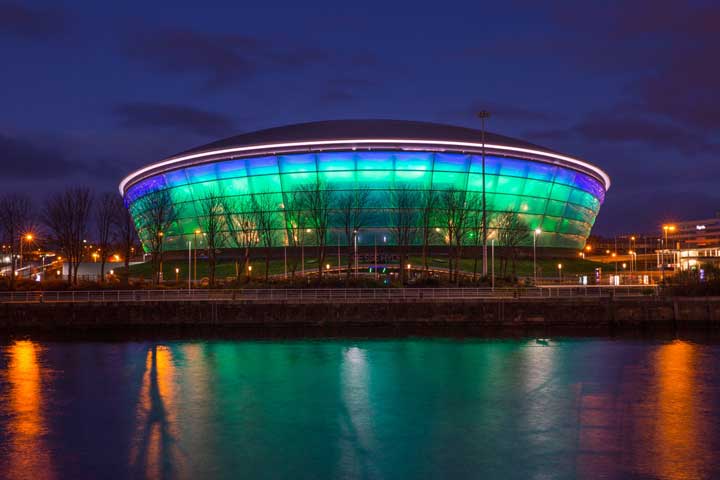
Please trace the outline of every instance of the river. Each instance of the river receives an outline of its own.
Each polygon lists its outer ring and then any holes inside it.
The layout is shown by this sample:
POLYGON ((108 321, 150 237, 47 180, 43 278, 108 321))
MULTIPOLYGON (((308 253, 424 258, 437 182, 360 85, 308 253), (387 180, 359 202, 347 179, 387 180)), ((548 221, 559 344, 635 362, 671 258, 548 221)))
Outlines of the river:
POLYGON ((456 338, 229 340, 214 339, 79 341, 24 338, 0 341, 0 479, 162 478, 217 479, 246 478, 369 478, 478 478, 559 479, 569 478, 696 479, 720 477, 720 342, 639 338, 461 339, 456 338))

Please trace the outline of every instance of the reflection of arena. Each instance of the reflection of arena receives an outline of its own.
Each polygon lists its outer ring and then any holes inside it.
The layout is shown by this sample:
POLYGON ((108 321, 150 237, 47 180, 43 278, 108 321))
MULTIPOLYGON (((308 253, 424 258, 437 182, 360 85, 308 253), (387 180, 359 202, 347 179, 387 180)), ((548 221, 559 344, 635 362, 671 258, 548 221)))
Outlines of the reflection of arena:
MULTIPOLYGON (((147 239, 143 223, 143 200, 164 190, 169 192, 177 219, 165 234, 165 250, 183 250, 203 223, 201 200, 211 194, 233 200, 223 203, 225 213, 235 205, 251 205, 272 212, 273 246, 292 244, 296 224, 290 209, 295 193, 312 185, 327 190, 330 207, 327 234, 328 244, 347 243, 341 205, 344 198, 362 196, 362 221, 358 242, 365 245, 382 242, 396 245, 397 191, 412 192, 410 210, 420 210, 430 191, 440 195, 450 189, 461 193, 468 208, 480 209, 484 182, 489 239, 498 236, 493 219, 504 212, 515 212, 524 228, 543 230, 537 241, 539 246, 573 248, 582 247, 591 229, 610 183, 608 176, 600 169, 586 162, 517 140, 490 133, 485 134, 485 168, 483 172, 481 131, 429 123, 382 120, 349 120, 310 123, 270 129, 233 137, 186 152, 141 169, 124 179, 120 187, 147 249, 147 239)), ((446 240, 447 211, 436 204, 432 211, 433 233, 426 243, 440 246, 446 240)), ((407 243, 417 245, 423 241, 416 232, 407 243)), ((306 246, 317 242, 313 234, 302 240, 306 246)), ((471 233, 462 240, 467 244, 475 244, 471 233)), ((522 240, 527 245, 533 242, 529 236, 522 240)), ((231 240, 226 247, 236 247, 231 240)))

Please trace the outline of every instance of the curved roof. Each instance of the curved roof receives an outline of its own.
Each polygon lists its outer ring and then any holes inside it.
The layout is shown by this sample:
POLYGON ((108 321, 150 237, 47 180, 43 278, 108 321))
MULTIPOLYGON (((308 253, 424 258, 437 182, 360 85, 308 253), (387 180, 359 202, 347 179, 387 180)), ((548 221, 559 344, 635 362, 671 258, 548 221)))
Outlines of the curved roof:
POLYGON ((609 176, 596 166, 576 158, 564 155, 552 150, 523 141, 485 131, 484 138, 480 130, 436 123, 413 121, 374 119, 359 119, 355 120, 334 120, 303 123, 266 129, 234 136, 191 149, 133 172, 120 183, 120 192, 124 195, 127 187, 147 177, 167 171, 226 158, 285 153, 345 149, 349 147, 367 149, 416 149, 451 151, 478 152, 483 148, 489 154, 518 156, 548 163, 558 164, 585 172, 601 181, 607 190, 610 185, 609 176))
MULTIPOLYGON (((367 138, 378 139, 421 139, 466 142, 482 142, 482 134, 480 130, 450 125, 419 121, 358 119, 352 120, 335 120, 310 122, 277 127, 237 135, 182 152, 182 155, 232 147, 291 142, 319 141, 326 140, 367 138)), ((556 153, 549 149, 509 137, 485 131, 485 142, 535 149, 556 153)))

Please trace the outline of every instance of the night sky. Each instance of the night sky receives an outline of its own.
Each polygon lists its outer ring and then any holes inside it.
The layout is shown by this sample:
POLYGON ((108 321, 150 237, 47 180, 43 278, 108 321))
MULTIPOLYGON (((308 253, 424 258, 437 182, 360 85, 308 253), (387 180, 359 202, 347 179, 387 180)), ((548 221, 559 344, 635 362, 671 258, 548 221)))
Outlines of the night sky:
POLYGON ((492 112, 488 129, 586 159, 605 169, 614 180, 593 233, 655 232, 663 220, 710 217, 720 208, 720 2, 631 2, 445 2, 259 2, 221 1, 185 2, 176 0, 159 2, 39 1, 0 4, 0 190, 31 191, 39 201, 49 192, 73 184, 90 185, 98 191, 114 190, 122 177, 139 166, 225 136, 289 123, 342 118, 389 118, 440 122, 480 128, 474 112, 482 108, 492 112))

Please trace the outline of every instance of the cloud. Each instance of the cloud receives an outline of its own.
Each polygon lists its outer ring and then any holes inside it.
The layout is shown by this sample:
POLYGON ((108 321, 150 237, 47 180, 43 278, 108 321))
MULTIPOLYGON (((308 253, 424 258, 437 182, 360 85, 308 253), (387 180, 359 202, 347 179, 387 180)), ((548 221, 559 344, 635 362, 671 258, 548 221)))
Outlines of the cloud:
POLYGON ((82 167, 79 164, 68 159, 66 154, 58 147, 36 137, 32 139, 0 133, 0 149, 3 166, 2 171, 3 179, 12 179, 55 178, 63 177, 73 173, 82 167))
POLYGON ((113 112, 123 126, 129 128, 164 128, 202 136, 210 136, 230 134, 234 128, 234 122, 229 116, 182 105, 138 102, 134 103, 126 103, 115 106, 113 112))
POLYGON ((63 12, 55 9, 51 10, 34 9, 23 5, 12 3, 0 3, 0 34, 4 34, 26 39, 37 39, 41 40, 53 37, 63 31, 65 18, 63 12))
POLYGON ((150 68, 163 73, 184 74, 192 73, 206 76, 209 86, 217 87, 226 85, 235 80, 255 74, 258 68, 256 57, 261 48, 255 39, 241 35, 213 35, 185 29, 173 29, 154 32, 145 32, 131 35, 127 47, 127 53, 133 58, 145 64, 150 68))
POLYGON ((293 69, 298 70, 310 65, 336 61, 328 50, 298 46, 288 47, 280 47, 271 42, 244 35, 207 33, 183 28, 176 28, 149 32, 134 33, 127 40, 126 51, 131 58, 143 63, 149 68, 158 72, 185 75, 196 75, 205 79, 205 87, 211 90, 225 88, 238 82, 242 82, 266 72, 293 69))
POLYGON ((703 154, 718 147, 707 140, 705 136, 694 132, 680 125, 670 123, 664 119, 641 115, 631 112, 609 111, 607 112, 592 112, 586 115, 578 122, 567 128, 557 128, 530 130, 524 133, 525 137, 532 139, 539 139, 547 141, 557 141, 571 139, 578 139, 596 142, 605 142, 618 144, 629 143, 641 144, 656 149, 673 150, 688 154, 703 154))

